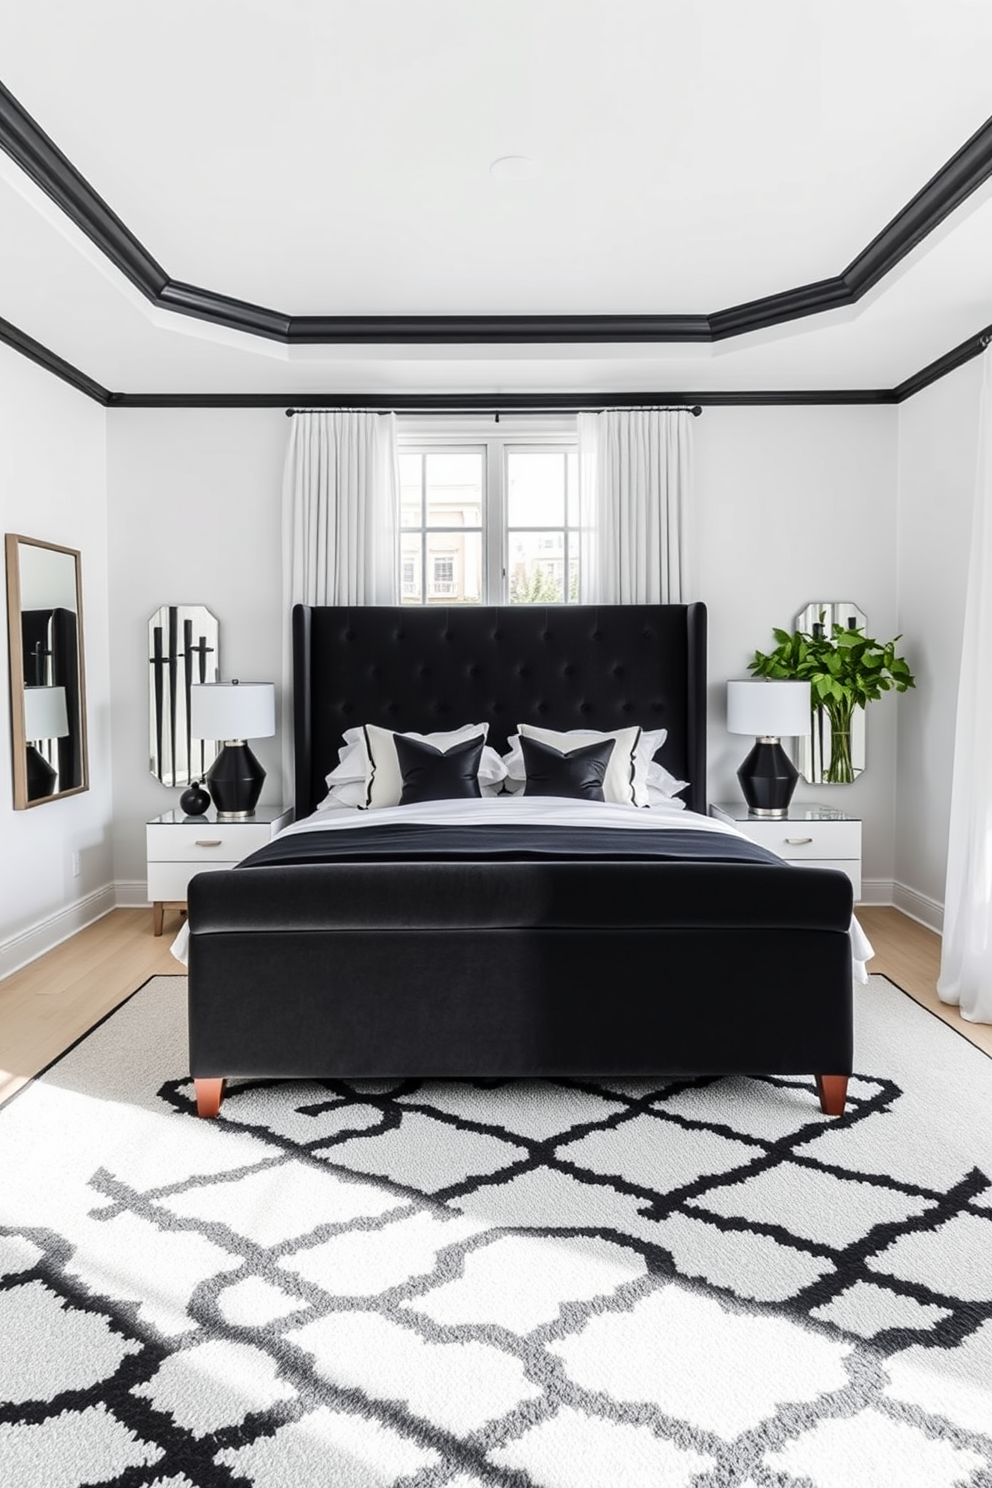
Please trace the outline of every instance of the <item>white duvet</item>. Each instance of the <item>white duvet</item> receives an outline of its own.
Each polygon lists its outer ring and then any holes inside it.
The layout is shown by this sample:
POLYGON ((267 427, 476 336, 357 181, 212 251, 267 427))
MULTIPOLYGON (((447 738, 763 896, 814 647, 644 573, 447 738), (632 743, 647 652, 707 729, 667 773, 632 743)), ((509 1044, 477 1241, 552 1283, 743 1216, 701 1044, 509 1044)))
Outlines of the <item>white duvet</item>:
MULTIPOLYGON (((738 837, 746 836, 733 826, 684 809, 681 801, 644 808, 601 802, 543 797, 504 795, 490 798, 447 800, 366 811, 342 807, 325 808, 279 832, 280 838, 317 832, 360 831, 366 827, 404 822, 428 825, 443 825, 492 821, 586 827, 591 825, 636 831, 641 830, 690 829, 738 837)), ((855 981, 867 983, 866 963, 875 953, 857 920, 853 916, 850 930, 855 981)), ((172 945, 172 953, 185 965, 187 959, 188 927, 185 923, 172 945)))

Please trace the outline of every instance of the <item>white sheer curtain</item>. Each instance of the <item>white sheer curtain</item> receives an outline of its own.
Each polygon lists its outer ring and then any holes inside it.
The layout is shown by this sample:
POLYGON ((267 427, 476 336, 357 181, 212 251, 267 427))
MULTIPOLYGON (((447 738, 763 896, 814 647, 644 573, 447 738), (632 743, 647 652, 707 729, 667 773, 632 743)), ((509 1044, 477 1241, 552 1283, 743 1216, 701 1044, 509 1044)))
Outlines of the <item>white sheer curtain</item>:
POLYGON ((579 468, 582 538, 580 573, 581 598, 586 603, 683 603, 696 598, 691 536, 692 416, 687 410, 637 409, 578 414, 579 468))
POLYGON ((959 1005, 961 1017, 969 1021, 992 1023, 992 483, 992 375, 990 371, 990 352, 985 352, 970 557, 957 708, 941 966, 937 989, 942 1001, 959 1005))
POLYGON ((293 604, 385 604, 398 602, 398 474, 395 415, 348 410, 299 412, 293 416, 283 481, 284 598, 287 615, 293 604))
POLYGON ((283 778, 288 783, 294 779, 292 728, 292 606, 297 603, 369 605, 399 603, 398 563, 399 479, 395 415, 346 410, 296 412, 292 418, 283 479, 283 778))

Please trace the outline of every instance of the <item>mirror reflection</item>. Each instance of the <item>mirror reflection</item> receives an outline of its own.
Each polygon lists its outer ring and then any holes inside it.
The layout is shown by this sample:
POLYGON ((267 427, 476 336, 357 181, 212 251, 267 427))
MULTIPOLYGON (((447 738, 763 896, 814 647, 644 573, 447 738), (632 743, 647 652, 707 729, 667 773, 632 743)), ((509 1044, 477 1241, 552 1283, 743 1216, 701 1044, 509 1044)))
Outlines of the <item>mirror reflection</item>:
POLYGON ((16 534, 6 534, 6 547, 14 796, 15 809, 38 805, 88 788, 83 654, 80 556, 78 551, 16 534))
POLYGON ((217 742, 192 737, 190 723, 190 687, 219 680, 219 621, 204 605, 163 605, 151 617, 148 624, 149 692, 149 769, 166 786, 188 786, 194 780, 200 780, 217 755, 217 742))
MULTIPOLYGON (((829 718, 823 708, 814 710, 811 734, 797 739, 797 765, 804 780, 813 784, 835 783, 838 778, 837 770, 831 766, 835 751, 829 718)), ((854 602, 818 601, 807 605, 796 617, 796 629, 819 639, 830 639, 836 625, 846 630, 865 630, 867 617, 854 602)), ((865 713, 863 707, 854 707, 850 718, 850 767, 843 772, 844 781, 857 778, 865 768, 866 756, 865 729, 865 713)))

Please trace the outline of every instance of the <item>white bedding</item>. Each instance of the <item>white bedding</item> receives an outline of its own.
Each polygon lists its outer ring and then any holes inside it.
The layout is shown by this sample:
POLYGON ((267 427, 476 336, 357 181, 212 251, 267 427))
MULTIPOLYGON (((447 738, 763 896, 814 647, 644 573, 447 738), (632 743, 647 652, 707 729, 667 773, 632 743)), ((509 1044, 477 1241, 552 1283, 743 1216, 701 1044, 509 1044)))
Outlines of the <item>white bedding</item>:
MULTIPOLYGON (((431 825, 493 821, 570 826, 598 826, 636 830, 693 829, 744 838, 744 834, 729 824, 683 809, 682 803, 641 808, 604 802, 512 795, 503 795, 491 798, 447 800, 411 805, 381 808, 373 812, 344 808, 327 808, 283 829, 279 837, 329 831, 361 831, 364 827, 403 822, 431 825)), ((855 981, 866 984, 868 977, 865 963, 874 955, 873 948, 853 915, 850 934, 855 981)), ((184 923, 170 950, 185 965, 187 960, 188 926, 184 923)))

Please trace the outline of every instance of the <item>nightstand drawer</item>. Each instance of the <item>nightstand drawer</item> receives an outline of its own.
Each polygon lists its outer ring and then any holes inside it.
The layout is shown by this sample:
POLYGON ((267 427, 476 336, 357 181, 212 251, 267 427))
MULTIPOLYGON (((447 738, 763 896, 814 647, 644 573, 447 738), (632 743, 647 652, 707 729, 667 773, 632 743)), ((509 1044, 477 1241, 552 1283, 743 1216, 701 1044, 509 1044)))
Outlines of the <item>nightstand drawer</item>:
POLYGON ((860 858, 848 860, 831 860, 827 859, 819 860, 791 860, 791 865, 800 868, 827 868, 845 872, 852 882, 855 903, 860 902, 861 892, 861 865, 860 858))
POLYGON ((148 897, 150 901, 184 902, 187 897, 187 890, 190 879, 197 873, 235 867, 237 863, 226 861, 213 861, 201 863, 190 863, 149 862, 147 868, 148 897))
POLYGON ((738 826, 748 838, 791 861, 812 861, 828 859, 859 859, 861 854, 861 822, 849 820, 821 821, 778 821, 749 818, 745 825, 738 822, 738 826))
POLYGON ((215 860, 225 865, 239 861, 271 840, 272 828, 266 823, 240 823, 233 825, 204 822, 198 825, 147 826, 147 855, 149 864, 176 862, 207 865, 215 860))

